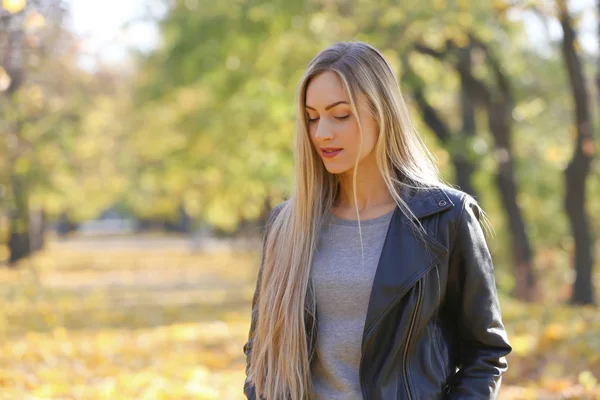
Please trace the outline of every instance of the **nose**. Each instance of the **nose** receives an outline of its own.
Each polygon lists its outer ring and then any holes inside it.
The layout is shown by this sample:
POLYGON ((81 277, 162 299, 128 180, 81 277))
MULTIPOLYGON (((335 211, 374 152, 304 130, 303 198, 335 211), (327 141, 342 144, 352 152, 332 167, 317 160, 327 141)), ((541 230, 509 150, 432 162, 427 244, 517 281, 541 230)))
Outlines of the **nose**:
POLYGON ((322 141, 324 140, 333 138, 333 133, 332 135, 331 129, 329 129, 323 118, 320 118, 318 122, 317 121, 317 125, 315 133, 315 140, 322 141))

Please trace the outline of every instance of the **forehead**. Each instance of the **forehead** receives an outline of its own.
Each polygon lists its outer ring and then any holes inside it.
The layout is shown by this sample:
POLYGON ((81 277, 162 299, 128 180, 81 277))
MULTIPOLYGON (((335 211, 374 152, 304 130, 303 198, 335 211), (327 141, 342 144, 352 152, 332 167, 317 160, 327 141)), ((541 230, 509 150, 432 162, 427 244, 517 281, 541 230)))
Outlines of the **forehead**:
POLYGON ((332 103, 339 101, 345 101, 349 102, 349 98, 346 93, 341 80, 337 74, 330 71, 326 71, 312 78, 307 86, 306 95, 306 104, 314 108, 322 108, 332 103))

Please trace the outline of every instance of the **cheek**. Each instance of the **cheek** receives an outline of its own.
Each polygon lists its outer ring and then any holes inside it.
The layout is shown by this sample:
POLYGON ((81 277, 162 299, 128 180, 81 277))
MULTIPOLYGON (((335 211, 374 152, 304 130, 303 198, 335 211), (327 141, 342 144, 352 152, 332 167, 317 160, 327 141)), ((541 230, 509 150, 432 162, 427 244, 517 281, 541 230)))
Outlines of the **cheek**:
POLYGON ((360 132, 358 124, 354 119, 352 122, 348 122, 341 127, 339 132, 339 136, 343 138, 345 146, 346 147, 358 150, 360 143, 360 132))
POLYGON ((365 143, 367 143, 368 144, 369 152, 373 150, 375 148, 377 141, 377 132, 374 128, 364 133, 366 134, 365 135, 365 143))
POLYGON ((351 148, 356 152, 360 151, 361 155, 363 156, 367 155, 372 152, 375 146, 377 139, 377 131, 373 127, 368 124, 363 125, 362 148, 360 143, 361 141, 360 131, 357 124, 355 129, 352 130, 352 133, 349 138, 351 143, 351 148))
POLYGON ((367 119, 364 125, 363 135, 363 145, 366 151, 371 152, 374 148, 377 142, 378 134, 378 128, 377 124, 375 120, 371 118, 367 118, 367 119))

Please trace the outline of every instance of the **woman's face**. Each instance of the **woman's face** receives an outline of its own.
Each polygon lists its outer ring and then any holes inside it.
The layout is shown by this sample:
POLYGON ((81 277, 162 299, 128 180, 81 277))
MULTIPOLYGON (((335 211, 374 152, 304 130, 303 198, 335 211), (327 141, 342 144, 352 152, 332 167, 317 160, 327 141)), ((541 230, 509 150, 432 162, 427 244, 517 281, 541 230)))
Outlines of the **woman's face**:
POLYGON ((320 156, 326 168, 330 173, 339 174, 352 170, 358 156, 360 164, 375 162, 375 154, 374 149, 378 134, 377 123, 368 110, 367 105, 362 95, 357 96, 356 103, 363 129, 363 144, 360 152, 360 134, 358 120, 351 110, 349 98, 345 92, 341 80, 335 72, 327 71, 312 78, 307 88, 305 109, 308 115, 308 121, 310 137, 315 149, 320 156))

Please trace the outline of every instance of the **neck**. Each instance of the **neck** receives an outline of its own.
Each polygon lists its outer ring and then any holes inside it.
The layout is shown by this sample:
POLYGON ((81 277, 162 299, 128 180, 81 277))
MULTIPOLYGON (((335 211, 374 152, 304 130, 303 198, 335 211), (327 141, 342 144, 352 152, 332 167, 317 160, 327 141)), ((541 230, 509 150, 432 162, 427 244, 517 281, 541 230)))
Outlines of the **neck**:
POLYGON ((354 197, 353 186, 353 178, 354 168, 340 175, 340 189, 333 207, 343 209, 350 209, 354 210, 358 207, 359 213, 374 208, 396 204, 388 189, 381 173, 375 163, 361 163, 357 171, 356 184, 356 198, 354 197))

